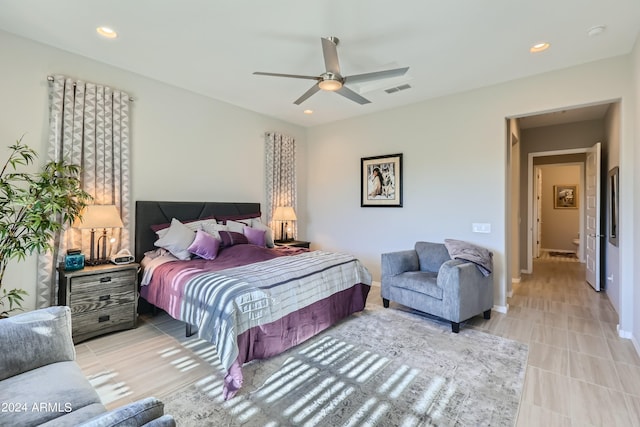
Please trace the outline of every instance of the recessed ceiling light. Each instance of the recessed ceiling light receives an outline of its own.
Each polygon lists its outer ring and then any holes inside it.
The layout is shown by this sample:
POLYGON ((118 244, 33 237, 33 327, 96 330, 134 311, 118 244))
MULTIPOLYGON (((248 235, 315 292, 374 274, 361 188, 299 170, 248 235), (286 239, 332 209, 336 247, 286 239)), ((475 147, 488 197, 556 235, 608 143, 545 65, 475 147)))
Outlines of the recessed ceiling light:
POLYGON ((96 32, 100 35, 106 38, 113 39, 118 37, 118 33, 109 27, 103 26, 101 26, 96 28, 96 32))
POLYGON ((599 36, 600 35, 606 30, 606 26, 604 25, 598 25, 593 27, 588 30, 588 35, 591 37, 599 36))
POLYGON ((542 43, 533 44, 535 45, 531 46, 530 51, 532 53, 536 53, 541 52, 547 50, 550 46, 550 44, 546 42, 540 42, 542 43))
POLYGON ((313 113, 313 110, 307 109, 303 111, 305 115, 306 114, 309 115, 313 113))

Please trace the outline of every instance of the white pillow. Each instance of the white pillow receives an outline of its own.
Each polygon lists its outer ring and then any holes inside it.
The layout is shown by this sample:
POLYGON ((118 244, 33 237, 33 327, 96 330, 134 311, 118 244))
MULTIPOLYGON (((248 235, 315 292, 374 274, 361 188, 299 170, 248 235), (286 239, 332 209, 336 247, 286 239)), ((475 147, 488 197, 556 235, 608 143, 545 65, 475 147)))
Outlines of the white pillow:
POLYGON ((228 231, 241 233, 242 234, 245 226, 249 226, 251 225, 249 220, 245 223, 231 220, 227 220, 226 223, 227 228, 228 226, 228 231))
POLYGON ((218 224, 218 223, 214 221, 215 222, 206 222, 202 224, 201 225, 201 229, 207 233, 220 240, 221 238, 219 234, 219 231, 230 231, 228 227, 226 225, 218 224))
MULTIPOLYGON (((216 220, 212 218, 208 218, 210 219, 206 219, 186 222, 181 224, 195 232, 199 229, 202 229, 202 225, 207 223, 212 224, 217 224, 216 220)), ((168 231, 170 227, 166 227, 155 232, 158 238, 162 238, 168 231)))
POLYGON ((251 221, 251 227, 256 229, 265 230, 265 242, 267 247, 271 248, 275 247, 274 242, 273 232, 271 228, 261 222, 259 218, 253 218, 251 221))
POLYGON ((173 218, 167 232, 154 243, 155 246, 166 249, 179 259, 184 260, 188 260, 191 258, 191 254, 187 249, 195 239, 195 232, 176 219, 173 218))

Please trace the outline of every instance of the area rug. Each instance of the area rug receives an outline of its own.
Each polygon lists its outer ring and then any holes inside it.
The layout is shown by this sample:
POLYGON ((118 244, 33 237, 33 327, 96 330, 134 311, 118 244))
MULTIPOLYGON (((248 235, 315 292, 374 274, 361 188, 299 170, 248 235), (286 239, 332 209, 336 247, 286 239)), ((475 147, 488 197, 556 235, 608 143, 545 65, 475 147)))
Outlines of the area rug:
POLYGON ((459 334, 452 334, 448 323, 438 322, 415 313, 375 307, 353 316, 299 346, 268 360, 250 362, 243 367, 245 382, 239 394, 228 402, 221 398, 222 372, 216 372, 209 378, 164 398, 165 412, 174 416, 179 426, 441 426, 514 426, 522 390, 528 353, 528 345, 463 327, 459 334))

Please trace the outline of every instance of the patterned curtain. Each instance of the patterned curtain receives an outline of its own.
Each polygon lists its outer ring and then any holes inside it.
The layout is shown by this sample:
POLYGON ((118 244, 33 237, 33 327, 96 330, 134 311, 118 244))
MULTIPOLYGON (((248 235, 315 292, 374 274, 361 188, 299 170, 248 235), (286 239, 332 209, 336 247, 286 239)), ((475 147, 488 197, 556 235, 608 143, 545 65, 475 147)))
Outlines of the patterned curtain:
MULTIPOLYGON (((94 197, 93 204, 114 204, 119 210, 124 225, 123 229, 111 229, 109 235, 116 239, 109 251, 113 254, 122 248, 131 249, 129 226, 131 207, 130 193, 129 108, 129 94, 101 85, 73 80, 65 76, 57 75, 50 79, 50 120, 48 159, 58 161, 64 159, 82 167, 82 188, 94 197)), ((67 228, 54 237, 54 250, 38 257, 37 307, 46 307, 56 303, 57 289, 57 265, 63 261, 68 247, 81 248, 84 254, 89 253, 89 231, 67 228)))
MULTIPOLYGON (((275 238, 279 240, 283 239, 279 225, 275 223, 272 218, 276 207, 281 206, 288 206, 293 207, 297 215, 297 194, 296 171, 296 155, 295 140, 291 137, 275 132, 265 132, 266 158, 266 189, 267 195, 266 218, 268 224, 274 231, 275 238)), ((297 222, 295 220, 290 226, 293 236, 297 236, 297 222)))

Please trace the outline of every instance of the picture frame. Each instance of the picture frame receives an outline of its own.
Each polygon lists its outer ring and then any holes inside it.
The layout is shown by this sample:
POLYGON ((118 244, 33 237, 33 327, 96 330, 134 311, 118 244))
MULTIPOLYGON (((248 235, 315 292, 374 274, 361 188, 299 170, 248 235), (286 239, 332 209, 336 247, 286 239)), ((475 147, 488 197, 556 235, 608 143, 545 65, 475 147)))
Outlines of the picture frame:
POLYGON ((609 218, 608 239, 611 244, 618 247, 618 233, 619 211, 619 167, 614 167, 609 172, 609 186, 608 190, 609 198, 608 196, 609 208, 609 218))
POLYGON ((578 185, 554 185, 554 209, 578 209, 578 185))
POLYGON ((403 157, 402 153, 361 158, 361 207, 403 207, 402 190, 402 163, 403 157))

